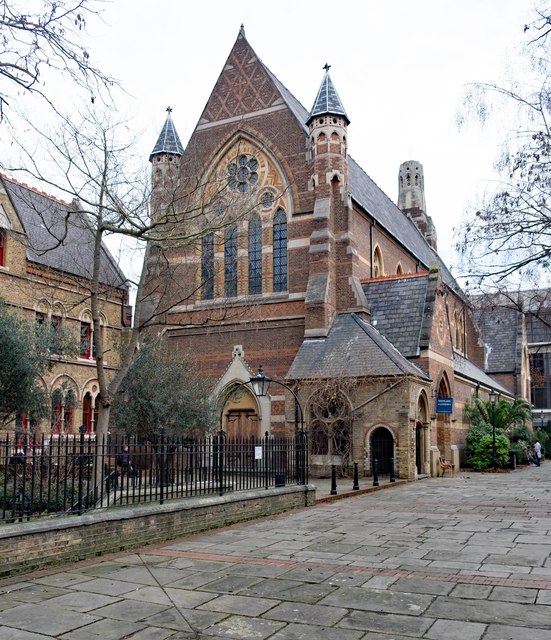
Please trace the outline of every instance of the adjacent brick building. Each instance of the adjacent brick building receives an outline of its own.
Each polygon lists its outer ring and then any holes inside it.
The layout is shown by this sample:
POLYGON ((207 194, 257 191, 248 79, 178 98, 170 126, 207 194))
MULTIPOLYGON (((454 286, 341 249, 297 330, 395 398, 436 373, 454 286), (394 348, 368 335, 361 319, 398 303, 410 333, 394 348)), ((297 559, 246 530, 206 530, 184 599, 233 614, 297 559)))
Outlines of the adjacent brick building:
POLYGON ((508 395, 512 392, 484 372, 485 352, 466 297, 437 253, 436 231, 425 207, 423 167, 415 160, 402 164, 399 171, 399 209, 348 154, 349 118, 331 79, 328 65, 312 109, 308 112, 259 59, 241 30, 185 151, 177 135, 170 111, 152 155, 152 217, 170 229, 168 236, 148 248, 146 310, 156 310, 176 348, 188 349, 196 356, 202 372, 211 377, 220 408, 221 426, 232 436, 288 433, 303 420, 308 431, 313 472, 326 473, 332 463, 348 468, 357 460, 363 473, 371 473, 375 458, 383 472, 393 463, 400 478, 411 478, 435 471, 438 454, 459 461, 467 426, 463 423, 462 406, 475 392, 485 396, 491 388, 508 395), (298 410, 285 387, 271 384, 269 396, 258 399, 243 385, 261 364, 267 374, 291 387, 300 399, 298 410))
MULTIPOLYGON (((88 433, 95 432, 96 406, 99 391, 92 340, 93 326, 90 305, 90 296, 94 235, 86 215, 78 210, 78 205, 64 202, 4 176, 0 176, 0 297, 8 307, 28 317, 30 321, 39 324, 49 323, 56 330, 62 331, 76 347, 70 354, 52 352, 52 368, 40 381, 51 402, 50 418, 35 425, 26 415, 15 416, 8 430, 19 438, 29 434, 44 435, 77 433, 82 424, 88 433)), ((122 331, 129 324, 128 289, 125 277, 104 245, 101 254, 100 296, 102 329, 105 342, 105 357, 108 374, 118 369, 122 331)))

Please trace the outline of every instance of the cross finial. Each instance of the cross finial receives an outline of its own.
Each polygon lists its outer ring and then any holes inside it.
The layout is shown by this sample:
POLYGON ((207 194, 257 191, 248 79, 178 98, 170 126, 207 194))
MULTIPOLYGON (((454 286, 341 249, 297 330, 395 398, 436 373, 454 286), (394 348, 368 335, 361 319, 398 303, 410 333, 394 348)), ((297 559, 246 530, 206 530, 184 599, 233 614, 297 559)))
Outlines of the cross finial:
POLYGON ((166 112, 170 114, 172 111, 173 110, 172 107, 169 106, 166 108, 166 112))
POLYGON ((323 68, 327 73, 331 67, 332 66, 327 63, 326 63, 323 68))

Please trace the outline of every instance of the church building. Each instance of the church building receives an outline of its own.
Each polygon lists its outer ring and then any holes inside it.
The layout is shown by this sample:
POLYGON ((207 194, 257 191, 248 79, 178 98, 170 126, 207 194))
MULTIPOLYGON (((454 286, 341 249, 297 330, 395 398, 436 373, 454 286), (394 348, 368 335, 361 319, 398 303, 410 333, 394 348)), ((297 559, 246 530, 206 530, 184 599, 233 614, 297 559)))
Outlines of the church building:
POLYGON ((146 293, 141 303, 142 313, 163 325, 175 348, 191 351, 202 373, 211 378, 220 413, 220 425, 230 438, 292 433, 297 426, 307 430, 312 474, 327 474, 333 463, 347 471, 357 461, 362 474, 370 475, 377 459, 380 473, 388 473, 392 464, 398 477, 410 479, 437 472, 440 455, 460 465, 468 427, 463 418, 463 404, 476 393, 486 399, 491 389, 511 398, 514 392, 485 373, 485 351, 467 298, 437 253, 436 230, 426 211, 423 166, 417 161, 404 162, 399 168, 398 206, 388 198, 348 153, 350 119, 326 67, 309 112, 258 58, 241 29, 185 150, 177 134, 170 110, 150 158, 152 165, 152 216, 165 231, 148 247, 146 293), (261 366, 267 375, 292 389, 272 384, 269 396, 258 398, 244 384, 261 366))

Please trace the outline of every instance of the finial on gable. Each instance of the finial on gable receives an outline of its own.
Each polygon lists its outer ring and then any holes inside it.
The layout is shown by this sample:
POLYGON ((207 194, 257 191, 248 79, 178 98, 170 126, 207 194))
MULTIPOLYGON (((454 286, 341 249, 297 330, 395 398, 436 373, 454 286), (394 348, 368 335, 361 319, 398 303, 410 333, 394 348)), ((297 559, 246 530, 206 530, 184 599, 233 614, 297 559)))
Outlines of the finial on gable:
POLYGON ((332 66, 327 63, 323 66, 323 69, 328 73, 331 67, 332 66))
POLYGON ((243 22, 240 26, 239 35, 243 37, 247 37, 245 35, 245 30, 243 22))

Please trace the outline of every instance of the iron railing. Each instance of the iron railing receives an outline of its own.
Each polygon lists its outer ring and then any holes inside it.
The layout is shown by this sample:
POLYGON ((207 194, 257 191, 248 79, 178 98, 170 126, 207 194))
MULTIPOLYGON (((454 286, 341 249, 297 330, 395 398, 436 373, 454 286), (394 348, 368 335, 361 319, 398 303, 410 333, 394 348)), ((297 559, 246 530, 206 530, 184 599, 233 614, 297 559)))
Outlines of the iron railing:
POLYGON ((56 517, 62 515, 79 515, 94 509, 115 507, 187 497, 282 486, 289 484, 308 484, 308 449, 306 432, 298 431, 293 437, 283 438, 266 435, 261 438, 227 439, 224 431, 209 437, 190 439, 167 439, 162 432, 155 441, 110 437, 100 442, 93 436, 87 434, 43 436, 38 440, 0 440, 0 522, 13 523, 40 517, 56 517), (121 455, 124 445, 128 446, 127 455, 121 455))

